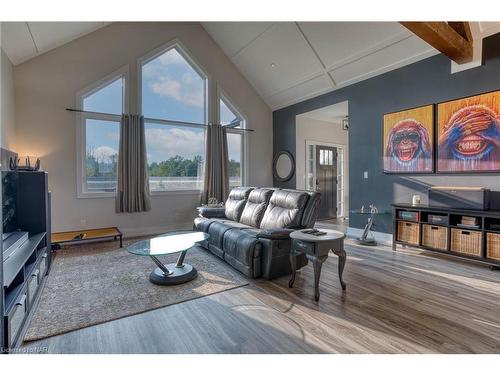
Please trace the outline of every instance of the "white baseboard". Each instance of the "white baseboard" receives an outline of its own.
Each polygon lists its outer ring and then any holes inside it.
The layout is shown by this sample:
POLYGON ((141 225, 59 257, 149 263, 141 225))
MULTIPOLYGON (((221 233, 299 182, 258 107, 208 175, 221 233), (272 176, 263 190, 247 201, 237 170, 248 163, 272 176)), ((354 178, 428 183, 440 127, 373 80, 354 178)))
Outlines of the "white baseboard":
MULTIPOLYGON (((391 234, 381 232, 371 231, 371 233, 374 237, 377 242, 383 244, 391 246, 392 244, 393 235, 391 234)), ((348 227, 347 229, 347 233, 346 233, 349 238, 358 238, 362 235, 363 231, 363 229, 348 227)))
POLYGON ((119 228, 122 232, 124 237, 131 237, 144 236, 165 233, 170 231, 179 230, 188 230, 192 229, 193 225, 192 221, 185 223, 172 224, 160 226, 139 228, 119 228))

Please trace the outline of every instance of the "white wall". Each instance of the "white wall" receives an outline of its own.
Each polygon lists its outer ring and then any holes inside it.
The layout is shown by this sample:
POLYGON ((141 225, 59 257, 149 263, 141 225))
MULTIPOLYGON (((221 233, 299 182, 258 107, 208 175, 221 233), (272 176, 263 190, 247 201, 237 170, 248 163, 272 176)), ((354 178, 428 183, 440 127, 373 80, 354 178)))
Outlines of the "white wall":
POLYGON ((343 146, 344 150, 344 214, 348 217, 349 203, 349 167, 348 132, 343 130, 341 123, 327 122, 309 118, 305 116, 299 115, 296 118, 296 185, 297 189, 306 189, 305 181, 306 171, 306 141, 316 141, 322 143, 330 143, 343 146))
POLYGON ((248 185, 267 186, 272 185, 272 112, 246 80, 199 23, 113 23, 113 24, 15 67, 16 119, 19 140, 16 152, 40 155, 43 169, 49 172, 49 183, 52 194, 52 222, 54 232, 87 227, 119 226, 126 234, 150 233, 190 225, 196 214, 195 208, 199 203, 199 196, 180 193, 152 197, 152 210, 146 213, 132 214, 114 214, 114 198, 77 199, 76 176, 76 128, 75 115, 64 110, 75 105, 75 93, 83 88, 125 65, 129 64, 131 83, 131 111, 135 110, 137 86, 136 74, 138 58, 175 38, 179 40, 209 75, 211 82, 217 81, 247 119, 247 126, 256 131, 249 134, 248 185))
POLYGON ((16 142, 15 116, 14 93, 14 80, 13 65, 2 49, 1 51, 1 68, 0 85, 1 107, 0 111, 1 115, 1 120, 0 124, 1 132, 0 136, 1 142, 1 147, 4 148, 14 150, 16 142))

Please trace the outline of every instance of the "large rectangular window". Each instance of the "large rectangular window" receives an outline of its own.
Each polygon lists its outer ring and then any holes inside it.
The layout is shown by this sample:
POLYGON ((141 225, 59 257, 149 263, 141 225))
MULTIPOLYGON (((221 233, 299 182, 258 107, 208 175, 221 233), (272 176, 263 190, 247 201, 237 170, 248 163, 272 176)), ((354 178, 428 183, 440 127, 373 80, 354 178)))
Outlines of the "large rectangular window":
POLYGON ((205 127, 207 115, 207 77, 201 70, 178 44, 173 44, 143 59, 141 63, 141 104, 142 114, 147 118, 156 120, 146 121, 146 145, 151 192, 198 190, 202 190, 204 181, 205 135, 205 127))
POLYGON ((113 196, 116 190, 120 131, 120 124, 121 114, 126 111, 125 104, 126 72, 124 68, 120 71, 97 83, 80 94, 78 98, 80 106, 85 112, 80 115, 79 146, 77 171, 79 180, 78 193, 79 197, 92 196, 113 196))
POLYGON ((235 133, 227 133, 228 148, 229 168, 229 183, 230 187, 235 187, 243 185, 242 176, 242 147, 243 135, 235 133))
POLYGON ((145 127, 146 139, 146 147, 148 163, 149 177, 151 191, 202 190, 204 181, 205 131, 204 127, 194 127, 162 124, 158 123, 146 123, 145 127))
POLYGON ((227 128, 228 136, 227 135, 228 147, 229 169, 229 183, 230 187, 235 187, 243 185, 243 172, 244 150, 244 135, 241 131, 245 126, 245 122, 242 116, 238 113, 234 107, 226 97, 221 95, 219 98, 219 120, 221 124, 227 128))
MULTIPOLYGON (((145 117, 145 136, 150 188, 151 192, 182 191, 202 191, 204 187, 204 168, 206 133, 209 115, 208 107, 207 76, 178 42, 174 42, 141 58, 138 71, 138 82, 137 111, 145 117)), ((128 68, 123 68, 77 94, 78 108, 85 111, 78 115, 78 153, 77 157, 78 197, 111 197, 116 193, 121 114, 128 113, 129 108, 126 94, 129 74, 128 68)), ((218 104, 210 114, 211 121, 217 121, 227 128, 228 137, 230 187, 245 184, 245 120, 230 100, 221 91, 215 99, 218 104)))
POLYGON ((120 130, 120 123, 115 121, 100 120, 94 119, 85 119, 85 138, 86 142, 85 159, 85 171, 84 190, 89 193, 98 192, 113 192, 116 190, 118 157, 120 130))

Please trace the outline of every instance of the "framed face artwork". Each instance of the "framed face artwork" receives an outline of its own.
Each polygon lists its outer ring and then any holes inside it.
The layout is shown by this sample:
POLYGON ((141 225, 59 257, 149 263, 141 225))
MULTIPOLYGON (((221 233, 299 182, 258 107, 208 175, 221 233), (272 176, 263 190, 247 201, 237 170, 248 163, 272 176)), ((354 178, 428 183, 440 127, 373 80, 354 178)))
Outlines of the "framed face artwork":
POLYGON ((438 104, 437 129, 438 142, 437 165, 437 171, 446 173, 483 172, 500 172, 500 91, 489 93, 446 102, 438 104))
POLYGON ((434 105, 425 106, 393 113, 385 114, 383 121, 383 168, 385 173, 432 173, 434 162, 433 158, 434 150, 434 105))

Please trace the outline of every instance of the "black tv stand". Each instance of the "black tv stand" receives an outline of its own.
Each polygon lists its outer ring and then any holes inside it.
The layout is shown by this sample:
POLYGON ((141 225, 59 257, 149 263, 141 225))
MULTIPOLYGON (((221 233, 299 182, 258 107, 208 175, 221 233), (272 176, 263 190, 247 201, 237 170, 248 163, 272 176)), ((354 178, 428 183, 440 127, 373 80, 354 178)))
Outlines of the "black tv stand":
MULTIPOLYGON (((9 173, 17 173, 17 188, 16 211, 17 222, 20 230, 29 233, 28 239, 13 251, 10 256, 2 261, 2 313, 0 317, 2 321, 3 334, 1 338, 2 353, 9 353, 12 348, 16 348, 22 344, 23 337, 36 306, 47 275, 50 269, 51 262, 50 233, 50 194, 48 190, 47 172, 6 172, 9 173)), ((7 178, 5 171, 2 178, 7 178)))

